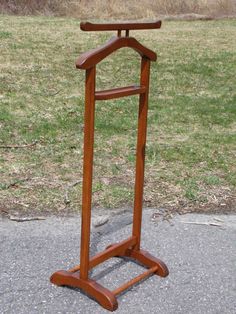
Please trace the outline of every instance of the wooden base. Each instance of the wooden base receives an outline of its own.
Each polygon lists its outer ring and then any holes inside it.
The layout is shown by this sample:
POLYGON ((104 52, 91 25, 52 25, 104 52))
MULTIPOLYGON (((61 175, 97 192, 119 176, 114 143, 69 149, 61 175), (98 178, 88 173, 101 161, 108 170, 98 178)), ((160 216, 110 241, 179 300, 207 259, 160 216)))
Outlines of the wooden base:
POLYGON ((86 292, 86 293, 97 301, 101 305, 106 309, 111 311, 115 311, 118 307, 118 303, 113 293, 95 281, 90 279, 84 280, 79 277, 79 274, 73 273, 66 271, 61 270, 56 272, 51 276, 50 281, 54 284, 58 285, 59 286, 68 286, 76 288, 79 288, 86 292))
MULTIPOLYGON (((128 257, 132 258, 141 264, 142 264, 147 267, 150 268, 157 266, 157 268, 155 272, 153 273, 161 277, 165 277, 168 276, 169 272, 169 271, 165 263, 161 260, 153 256, 149 253, 146 251, 141 249, 139 250, 129 249, 131 248, 127 249, 123 255, 116 255, 116 257, 128 257)), ((111 246, 108 247, 112 247, 112 244, 111 246)))
MULTIPOLYGON (((97 301, 101 306, 110 311, 114 311, 118 308, 118 304, 116 296, 125 290, 141 280, 153 274, 163 277, 168 276, 169 272, 167 267, 164 262, 153 256, 146 251, 142 250, 137 250, 129 248, 121 253, 117 253, 116 257, 127 257, 131 258, 140 263, 148 268, 144 273, 134 278, 116 289, 111 291, 104 287, 94 280, 90 279, 81 279, 80 274, 73 269, 69 271, 60 270, 56 272, 51 276, 50 281, 54 284, 60 286, 68 286, 81 289, 87 293, 91 297, 97 301)), ((113 244, 108 247, 104 252, 110 251, 115 248, 120 244, 113 244)), ((76 266, 75 269, 79 270, 79 266, 76 266)), ((103 253, 99 253, 100 255, 103 253)))

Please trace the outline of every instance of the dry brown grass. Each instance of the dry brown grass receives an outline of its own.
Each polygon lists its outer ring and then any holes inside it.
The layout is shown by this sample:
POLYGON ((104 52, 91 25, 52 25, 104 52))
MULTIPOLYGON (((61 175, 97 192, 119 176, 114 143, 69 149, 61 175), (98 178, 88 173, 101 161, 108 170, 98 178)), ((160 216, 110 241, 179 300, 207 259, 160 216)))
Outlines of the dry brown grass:
POLYGON ((167 16, 187 14, 187 19, 191 13, 216 17, 236 15, 236 0, 142 0, 144 1, 136 0, 129 1, 119 0, 64 0, 66 1, 58 0, 1 0, 0 7, 0 12, 4 13, 22 15, 36 15, 41 14, 45 15, 68 16, 77 17, 81 19, 112 19, 132 19, 155 18, 159 16, 167 16))

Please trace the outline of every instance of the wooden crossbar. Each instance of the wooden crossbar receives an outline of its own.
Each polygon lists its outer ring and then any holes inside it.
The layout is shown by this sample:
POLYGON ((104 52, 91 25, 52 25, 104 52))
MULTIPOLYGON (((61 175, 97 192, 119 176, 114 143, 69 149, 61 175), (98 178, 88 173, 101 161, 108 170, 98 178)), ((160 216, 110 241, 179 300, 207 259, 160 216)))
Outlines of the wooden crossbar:
POLYGON ((143 86, 132 85, 132 86, 123 87, 100 91, 96 91, 95 94, 95 100, 106 100, 118 98, 123 97, 145 93, 147 87, 143 86))
POLYGON ((132 286, 138 282, 149 276, 157 271, 158 267, 159 266, 154 266, 131 280, 123 284, 123 285, 112 291, 114 295, 118 295, 119 294, 125 290, 132 286))
POLYGON ((135 30, 154 29, 159 29, 161 26, 161 21, 157 20, 159 21, 154 22, 134 23, 109 23, 99 24, 87 22, 82 22, 80 25, 81 30, 86 31, 103 31, 122 30, 135 30))
MULTIPOLYGON (((89 264, 89 269, 93 268, 94 267, 108 259, 117 255, 122 255, 122 251, 124 253, 128 248, 133 247, 136 243, 137 240, 135 236, 133 236, 116 244, 112 246, 111 246, 104 251, 99 253, 90 259, 89 264)), ((78 265, 69 270, 69 272, 76 272, 80 270, 80 265, 78 265)))

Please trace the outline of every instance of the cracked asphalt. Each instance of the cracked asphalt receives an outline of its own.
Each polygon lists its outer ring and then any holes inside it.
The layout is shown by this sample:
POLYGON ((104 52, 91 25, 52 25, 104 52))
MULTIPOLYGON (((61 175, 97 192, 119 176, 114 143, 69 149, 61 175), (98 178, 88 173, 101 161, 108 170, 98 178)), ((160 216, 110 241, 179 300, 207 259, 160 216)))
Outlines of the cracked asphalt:
MULTIPOLYGON (((153 276, 136 285, 118 297, 119 308, 115 313, 122 313, 201 314, 236 314, 236 215, 209 215, 189 214, 181 216, 176 216, 170 221, 151 220, 155 209, 146 209, 143 213, 142 240, 142 247, 157 257, 162 259, 168 266, 170 273, 168 277, 164 278, 153 276)), ((14 222, 5 218, 0 220, 0 313, 24 314, 45 313, 84 313, 109 313, 78 289, 56 287, 49 282, 50 274, 59 269, 67 269, 79 263, 80 241, 80 216, 68 218, 48 217, 45 221, 14 222)), ((91 241, 91 256, 103 249, 109 244, 124 239, 130 235, 132 217, 130 212, 110 217, 109 222, 97 228, 92 228, 91 241)), ((145 270, 140 266, 130 261, 114 258, 93 269, 90 276, 112 290, 145 270)))

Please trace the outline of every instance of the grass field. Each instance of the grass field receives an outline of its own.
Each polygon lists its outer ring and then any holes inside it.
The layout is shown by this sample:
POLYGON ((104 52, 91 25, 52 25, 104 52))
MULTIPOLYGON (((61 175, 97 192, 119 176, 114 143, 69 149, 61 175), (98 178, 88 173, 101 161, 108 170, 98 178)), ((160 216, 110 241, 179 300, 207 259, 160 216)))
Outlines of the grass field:
MULTIPOLYGON (((166 21, 161 30, 133 32, 136 37, 145 45, 156 51, 158 55, 158 61, 152 64, 147 149, 144 206, 162 207, 180 211, 223 211, 235 209, 236 159, 236 20, 220 20, 200 22, 166 21)), ((75 60, 83 52, 104 43, 111 35, 110 33, 82 33, 79 28, 79 20, 69 18, 35 17, 18 17, 1 15, 0 20, 0 185, 0 209, 7 211, 52 211, 60 212, 81 210, 81 192, 83 137, 84 72, 75 69, 75 60)), ((94 171, 93 200, 94 207, 132 207, 137 117, 137 96, 107 102, 96 102, 95 164, 94 171)), ((97 90, 114 86, 124 86, 128 84, 138 82, 139 72, 139 56, 134 52, 124 49, 101 63, 98 68, 97 90)))

